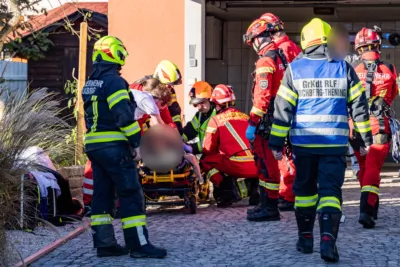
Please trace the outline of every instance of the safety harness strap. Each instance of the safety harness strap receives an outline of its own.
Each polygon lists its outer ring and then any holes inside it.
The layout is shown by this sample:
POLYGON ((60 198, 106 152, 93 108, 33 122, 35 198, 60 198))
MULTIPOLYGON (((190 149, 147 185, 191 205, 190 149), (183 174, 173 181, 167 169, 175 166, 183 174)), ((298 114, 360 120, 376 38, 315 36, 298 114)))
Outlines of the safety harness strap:
POLYGON ((366 61, 364 60, 363 62, 365 70, 367 70, 366 81, 366 98, 369 100, 371 96, 372 86, 374 78, 374 74, 376 71, 378 66, 381 62, 378 60, 372 61, 366 61))

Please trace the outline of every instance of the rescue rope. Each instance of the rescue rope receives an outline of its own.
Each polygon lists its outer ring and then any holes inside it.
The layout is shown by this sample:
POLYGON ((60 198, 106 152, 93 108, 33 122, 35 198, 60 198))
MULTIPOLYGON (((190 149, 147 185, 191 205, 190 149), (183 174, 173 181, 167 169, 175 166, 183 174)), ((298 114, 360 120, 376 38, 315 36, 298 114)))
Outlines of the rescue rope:
POLYGON ((398 163, 400 162, 400 122, 395 118, 395 114, 393 110, 391 108, 389 111, 390 115, 388 117, 391 131, 392 135, 392 157, 395 162, 398 163))

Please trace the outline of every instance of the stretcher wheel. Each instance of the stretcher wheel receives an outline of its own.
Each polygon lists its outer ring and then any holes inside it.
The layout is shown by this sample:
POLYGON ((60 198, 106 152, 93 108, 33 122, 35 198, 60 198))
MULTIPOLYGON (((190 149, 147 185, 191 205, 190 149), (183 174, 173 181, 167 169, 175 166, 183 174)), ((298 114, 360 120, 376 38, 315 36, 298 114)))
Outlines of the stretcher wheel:
POLYGON ((190 212, 191 214, 195 214, 197 210, 197 203, 196 196, 192 195, 191 197, 190 195, 189 202, 189 206, 190 212))

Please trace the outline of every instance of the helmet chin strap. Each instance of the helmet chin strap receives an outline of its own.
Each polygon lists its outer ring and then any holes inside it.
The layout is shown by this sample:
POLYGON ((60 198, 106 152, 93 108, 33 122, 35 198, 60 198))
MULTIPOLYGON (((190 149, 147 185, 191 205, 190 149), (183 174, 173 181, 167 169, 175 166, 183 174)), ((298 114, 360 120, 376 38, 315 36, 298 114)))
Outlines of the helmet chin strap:
POLYGON ((269 37, 258 37, 260 38, 256 38, 253 42, 253 49, 258 53, 263 49, 270 43, 272 42, 272 39, 269 37))

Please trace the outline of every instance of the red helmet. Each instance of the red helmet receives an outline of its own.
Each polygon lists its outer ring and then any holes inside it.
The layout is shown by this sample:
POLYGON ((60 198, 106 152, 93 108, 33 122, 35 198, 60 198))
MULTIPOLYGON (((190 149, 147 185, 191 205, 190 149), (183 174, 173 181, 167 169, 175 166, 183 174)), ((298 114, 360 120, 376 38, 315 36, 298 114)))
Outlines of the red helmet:
POLYGON ((381 39, 377 31, 375 30, 370 29, 363 27, 357 34, 355 38, 355 50, 357 50, 361 48, 362 51, 364 49, 363 48, 368 46, 367 50, 371 50, 373 48, 378 48, 379 50, 381 43, 381 39))
POLYGON ((270 37, 272 32, 276 31, 273 25, 262 19, 257 19, 249 26, 245 35, 243 35, 243 41, 248 45, 252 45, 254 38, 259 37, 270 37))
POLYGON ((272 24, 276 29, 276 31, 279 31, 284 30, 284 24, 279 17, 271 13, 264 13, 260 18, 272 24))
POLYGON ((232 102, 236 100, 236 99, 235 95, 231 86, 222 84, 218 84, 214 89, 212 93, 211 100, 217 104, 222 105, 226 103, 232 102))

